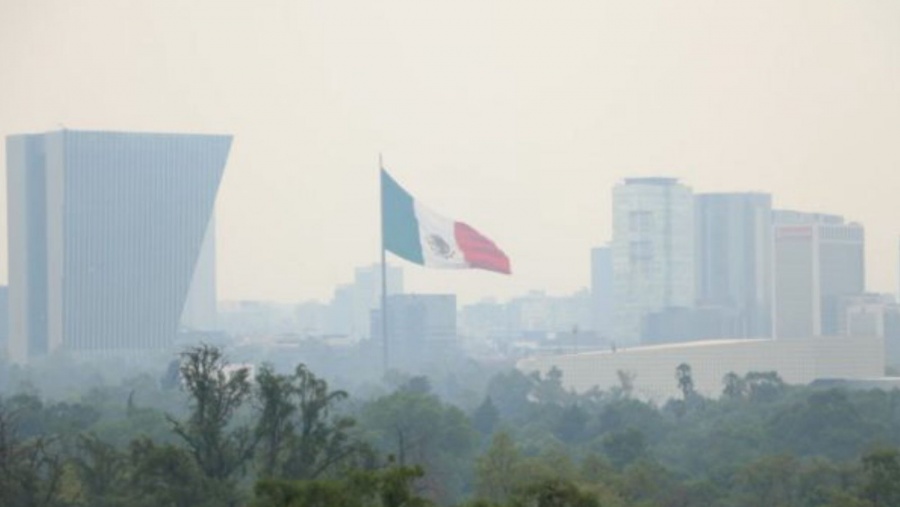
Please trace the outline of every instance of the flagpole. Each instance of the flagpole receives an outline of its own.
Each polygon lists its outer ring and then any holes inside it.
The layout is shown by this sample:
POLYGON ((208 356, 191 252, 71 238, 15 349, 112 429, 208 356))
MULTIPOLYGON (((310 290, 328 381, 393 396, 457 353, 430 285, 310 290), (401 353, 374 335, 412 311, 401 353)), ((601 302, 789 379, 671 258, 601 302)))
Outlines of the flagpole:
POLYGON ((389 368, 388 320, 387 301, 387 282, 386 259, 385 236, 384 209, 384 191, 381 172, 384 171, 382 156, 379 152, 379 175, 381 198, 381 278, 382 285, 381 302, 381 318, 383 354, 383 375, 386 376, 389 368))

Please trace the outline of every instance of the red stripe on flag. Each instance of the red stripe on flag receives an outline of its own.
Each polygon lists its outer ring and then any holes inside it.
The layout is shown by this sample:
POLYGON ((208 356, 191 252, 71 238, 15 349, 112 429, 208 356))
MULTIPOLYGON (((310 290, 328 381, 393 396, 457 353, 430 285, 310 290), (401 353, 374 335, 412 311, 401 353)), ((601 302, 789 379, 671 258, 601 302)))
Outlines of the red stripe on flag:
POLYGON ((457 244, 462 251, 466 262, 472 267, 507 274, 511 274, 509 259, 493 242, 465 223, 455 222, 454 233, 457 244))

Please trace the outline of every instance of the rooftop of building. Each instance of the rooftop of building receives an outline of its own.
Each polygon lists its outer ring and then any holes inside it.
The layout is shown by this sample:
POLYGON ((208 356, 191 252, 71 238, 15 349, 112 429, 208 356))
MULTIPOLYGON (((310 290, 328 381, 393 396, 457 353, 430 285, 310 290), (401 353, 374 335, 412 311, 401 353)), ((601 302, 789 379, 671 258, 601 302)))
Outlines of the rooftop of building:
POLYGON ((814 224, 843 225, 845 221, 844 217, 840 215, 812 212, 807 212, 794 210, 776 209, 772 211, 773 222, 777 225, 786 224, 814 224))
POLYGON ((626 185, 645 185, 666 186, 670 186, 678 184, 678 178, 670 177, 632 177, 623 179, 626 185))
POLYGON ((102 136, 107 138, 120 137, 176 137, 233 138, 233 134, 209 132, 174 132, 152 131, 101 130, 87 129, 74 129, 63 127, 62 128, 40 132, 25 132, 9 134, 7 138, 54 136, 60 135, 85 137, 86 136, 102 136))

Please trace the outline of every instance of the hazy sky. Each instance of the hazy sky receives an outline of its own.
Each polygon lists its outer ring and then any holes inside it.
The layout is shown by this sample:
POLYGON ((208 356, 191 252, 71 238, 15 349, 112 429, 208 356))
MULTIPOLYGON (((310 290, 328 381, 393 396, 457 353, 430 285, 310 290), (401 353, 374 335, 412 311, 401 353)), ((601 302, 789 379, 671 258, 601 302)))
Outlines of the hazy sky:
MULTIPOLYGON (((438 212, 470 223, 495 240, 511 256, 513 277, 478 271, 450 272, 405 266, 409 290, 457 292, 465 302, 492 295, 503 298, 534 288, 560 294, 589 285, 589 249, 611 238, 611 185, 629 175, 679 176, 696 191, 771 191, 776 206, 843 214, 866 225, 869 289, 896 291, 900 215, 900 1, 650 1, 339 1, 72 1, 0 0, 0 135, 59 128, 228 133, 236 136, 217 204, 220 299, 328 299, 335 284, 350 281, 354 267, 379 259, 377 154, 402 185, 438 212)), ((7 280, 5 212, 0 223, 0 281, 7 280)))

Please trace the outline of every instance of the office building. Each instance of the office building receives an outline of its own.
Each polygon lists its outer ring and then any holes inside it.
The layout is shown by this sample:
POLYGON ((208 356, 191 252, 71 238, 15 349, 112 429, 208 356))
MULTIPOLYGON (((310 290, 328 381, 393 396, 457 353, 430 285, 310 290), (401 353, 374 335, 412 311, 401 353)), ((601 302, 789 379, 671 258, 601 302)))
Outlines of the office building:
POLYGON ((896 304, 892 294, 861 293, 857 294, 837 296, 833 298, 836 324, 836 332, 830 334, 840 336, 885 336, 885 325, 888 314, 896 304))
POLYGON ((0 286, 0 362, 1 364, 7 355, 7 348, 9 324, 8 299, 8 286, 0 286))
POLYGON ((207 228, 194 271, 180 320, 180 327, 184 330, 201 332, 219 330, 218 319, 216 284, 215 216, 213 215, 207 228))
MULTIPOLYGON (((382 272, 380 263, 356 268, 352 291, 352 310, 351 327, 349 336, 357 340, 369 337, 371 311, 381 308, 382 288, 382 272)), ((403 269, 398 266, 387 265, 385 269, 387 278, 386 289, 388 296, 395 295, 403 293, 403 269)))
MULTIPOLYGON (((455 342, 457 338, 456 325, 456 296, 452 294, 396 294, 388 296, 388 333, 390 345, 411 350, 414 352, 430 345, 455 342)), ((380 341, 382 336, 381 312, 378 308, 371 313, 371 335, 380 341)))
MULTIPOLYGON (((387 367, 410 371, 417 371, 428 362, 439 361, 448 354, 455 350, 458 343, 456 323, 457 317, 456 296, 451 294, 396 294, 387 297, 387 348, 388 352, 387 367)), ((375 342, 383 345, 382 312, 380 308, 371 312, 371 328, 370 335, 375 342)))
POLYGON ((458 317, 459 327, 459 334, 468 338, 474 338, 480 341, 493 340, 501 342, 508 341, 518 336, 519 328, 518 323, 512 321, 509 315, 509 305, 498 302, 491 298, 464 306, 460 309, 458 317))
POLYGON ((630 178, 613 188, 613 231, 612 252, 614 291, 614 308, 613 339, 620 344, 635 344, 640 342, 646 316, 652 312, 672 307, 692 308, 695 300, 694 273, 694 221, 693 198, 691 189, 672 178, 630 178))
POLYGON ((718 313, 723 326, 722 330, 704 338, 745 337, 771 337, 772 288, 773 278, 772 254, 771 195, 759 193, 710 193, 695 195, 695 212, 696 288, 697 306, 710 315, 718 313))
POLYGON ((610 246, 592 248, 591 253, 591 306, 590 310, 591 318, 591 327, 599 336, 609 337, 612 332, 613 298, 613 271, 612 250, 610 246))
POLYGON ((890 305, 885 314, 884 330, 885 334, 885 351, 887 364, 895 369, 900 368, 900 304, 890 305))
POLYGON ((10 335, 8 352, 15 363, 60 349, 76 353, 103 353, 165 348, 174 341, 202 246, 209 227, 215 199, 231 144, 231 136, 213 135, 127 133, 64 130, 42 134, 12 135, 6 141, 8 178, 10 335))
POLYGON ((781 339, 839 334, 839 298, 863 293, 865 289, 864 230, 860 224, 844 222, 843 218, 833 215, 810 214, 777 211, 773 213, 774 225, 774 318, 775 336, 781 339))

